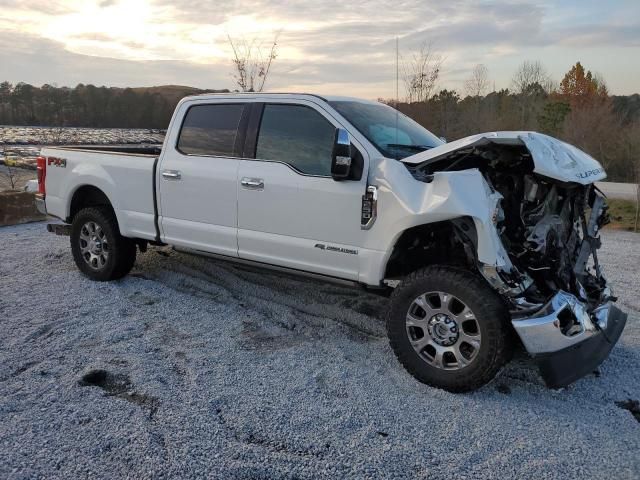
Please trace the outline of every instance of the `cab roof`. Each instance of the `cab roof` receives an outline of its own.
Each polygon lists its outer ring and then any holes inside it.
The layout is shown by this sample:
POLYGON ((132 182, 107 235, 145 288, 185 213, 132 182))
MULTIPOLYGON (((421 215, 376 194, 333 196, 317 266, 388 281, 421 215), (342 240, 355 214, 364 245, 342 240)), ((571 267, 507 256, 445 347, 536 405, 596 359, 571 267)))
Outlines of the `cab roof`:
POLYGON ((322 100, 326 102, 349 101, 354 102, 375 104, 379 102, 355 97, 332 95, 323 95, 310 93, 288 92, 231 92, 227 93, 205 93, 186 97, 182 100, 196 99, 200 100, 204 99, 229 98, 265 97, 286 98, 297 98, 301 99, 310 97, 322 100))

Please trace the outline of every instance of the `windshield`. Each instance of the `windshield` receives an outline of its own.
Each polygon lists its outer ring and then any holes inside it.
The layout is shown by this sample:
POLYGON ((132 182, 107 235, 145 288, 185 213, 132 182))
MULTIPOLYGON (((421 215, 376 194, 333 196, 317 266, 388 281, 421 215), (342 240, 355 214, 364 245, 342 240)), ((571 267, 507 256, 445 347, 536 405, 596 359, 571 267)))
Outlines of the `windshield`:
POLYGON ((334 101, 328 103, 351 123, 387 158, 402 159, 420 152, 440 145, 444 142, 413 120, 389 106, 381 103, 376 104, 353 101, 334 101))

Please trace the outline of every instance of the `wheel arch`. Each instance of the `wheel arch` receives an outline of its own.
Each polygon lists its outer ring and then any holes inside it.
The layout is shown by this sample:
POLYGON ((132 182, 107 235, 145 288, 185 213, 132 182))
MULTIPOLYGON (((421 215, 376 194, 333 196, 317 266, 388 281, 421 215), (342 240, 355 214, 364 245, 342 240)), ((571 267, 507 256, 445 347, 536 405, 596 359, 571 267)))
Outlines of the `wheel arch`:
POLYGON ((429 265, 449 265, 462 267, 475 271, 477 263, 477 233, 473 219, 469 217, 459 217, 457 218, 412 226, 400 232, 392 246, 384 267, 384 278, 400 278, 429 265))
POLYGON ((102 206, 107 207, 117 219, 117 215, 115 209, 111 201, 107 195, 102 189, 90 184, 85 184, 77 187, 73 192, 70 200, 66 222, 71 223, 78 212, 84 208, 102 206))

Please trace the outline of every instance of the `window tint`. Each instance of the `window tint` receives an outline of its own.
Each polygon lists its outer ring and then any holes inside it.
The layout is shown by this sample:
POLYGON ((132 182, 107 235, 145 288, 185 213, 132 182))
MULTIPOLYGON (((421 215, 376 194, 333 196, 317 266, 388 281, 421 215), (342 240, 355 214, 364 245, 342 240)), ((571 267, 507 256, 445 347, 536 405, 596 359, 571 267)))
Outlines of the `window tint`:
POLYGON ((184 120, 177 145, 178 150, 185 154, 196 155, 234 156, 234 145, 238 127, 243 109, 243 105, 237 104, 218 104, 216 105, 196 105, 189 108, 184 120))
POLYGON ((306 174, 330 176, 331 158, 335 132, 335 127, 320 114, 311 108, 297 105, 265 105, 256 150, 256 159, 272 160, 284 162, 301 172, 306 174))
POLYGON ((354 101, 337 101, 330 104, 351 123, 388 158, 401 159, 443 144, 441 140, 426 129, 392 107, 379 103, 366 103, 354 101))

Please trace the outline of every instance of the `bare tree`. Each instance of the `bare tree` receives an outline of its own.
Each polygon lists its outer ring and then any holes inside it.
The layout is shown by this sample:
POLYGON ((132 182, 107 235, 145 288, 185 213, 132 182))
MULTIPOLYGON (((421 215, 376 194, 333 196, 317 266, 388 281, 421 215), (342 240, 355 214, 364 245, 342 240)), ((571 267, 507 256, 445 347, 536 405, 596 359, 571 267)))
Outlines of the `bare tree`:
POLYGON ((430 98, 435 89, 439 77, 442 64, 444 59, 441 55, 434 52, 430 43, 424 42, 418 51, 414 52, 409 59, 402 59, 401 63, 402 77, 405 85, 406 99, 406 103, 421 102, 425 102, 430 98))
POLYGON ((543 88, 551 83, 551 80, 544 66, 538 61, 524 61, 518 68, 512 80, 513 90, 518 94, 522 94, 526 95, 531 93, 533 87, 538 86, 543 88))
POLYGON ((0 164, 0 191, 8 189, 9 190, 15 190, 17 186, 20 179, 19 171, 15 168, 9 160, 5 160, 1 166, 0 164))
POLYGON ((265 49, 262 41, 256 38, 249 40, 244 38, 234 41, 230 35, 227 35, 229 43, 233 53, 233 60, 234 70, 233 77, 240 90, 244 92, 261 92, 263 89, 269 74, 273 62, 277 57, 278 43, 277 43, 279 32, 274 37, 269 49, 265 49))
POLYGON ((489 88, 488 68, 482 64, 477 64, 473 69, 470 77, 465 81, 465 90, 467 94, 472 97, 480 97, 485 95, 489 88))
POLYGON ((538 61, 524 61, 517 69, 512 80, 512 87, 517 96, 517 100, 519 105, 520 115, 519 124, 516 128, 525 129, 530 129, 535 127, 536 117, 535 107, 540 103, 538 100, 547 96, 555 87, 549 75, 543 65, 538 61))

